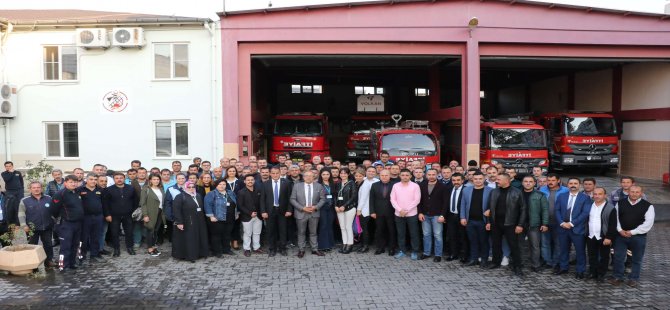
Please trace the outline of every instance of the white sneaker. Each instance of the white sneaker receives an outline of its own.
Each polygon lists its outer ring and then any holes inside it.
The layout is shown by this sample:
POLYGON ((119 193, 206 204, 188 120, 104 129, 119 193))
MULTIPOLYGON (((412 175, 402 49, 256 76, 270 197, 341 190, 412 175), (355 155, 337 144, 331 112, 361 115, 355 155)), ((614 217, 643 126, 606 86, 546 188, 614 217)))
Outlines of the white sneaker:
POLYGON ((509 265, 509 261, 508 257, 504 256, 501 262, 501 266, 507 266, 509 265))

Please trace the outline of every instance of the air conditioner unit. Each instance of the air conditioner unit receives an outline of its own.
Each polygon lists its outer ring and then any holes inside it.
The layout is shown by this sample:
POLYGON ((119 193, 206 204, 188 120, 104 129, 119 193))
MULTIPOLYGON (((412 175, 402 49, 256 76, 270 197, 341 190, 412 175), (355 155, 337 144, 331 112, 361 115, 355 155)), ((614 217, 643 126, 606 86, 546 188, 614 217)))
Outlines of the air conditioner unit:
POLYGON ((0 88, 0 118, 13 118, 17 116, 17 87, 14 85, 6 84, 2 84, 0 88))
POLYGON ((76 30, 76 40, 77 46, 87 49, 92 48, 100 48, 107 49, 110 45, 107 29, 101 28, 81 28, 76 30))
POLYGON ((131 48, 135 47, 142 48, 145 44, 144 32, 143 28, 137 27, 127 27, 123 28, 112 28, 112 45, 123 48, 131 48))

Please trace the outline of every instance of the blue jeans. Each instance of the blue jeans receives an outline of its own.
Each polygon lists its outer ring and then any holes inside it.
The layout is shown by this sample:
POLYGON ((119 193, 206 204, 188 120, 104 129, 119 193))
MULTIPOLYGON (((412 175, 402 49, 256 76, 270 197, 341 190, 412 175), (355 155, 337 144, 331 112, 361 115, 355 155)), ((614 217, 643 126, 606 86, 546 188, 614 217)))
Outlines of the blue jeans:
POLYGON ((482 221, 468 221, 466 228, 467 233, 470 244, 470 261, 476 261, 478 257, 481 259, 481 263, 487 263, 489 255, 489 238, 487 233, 485 229, 485 223, 482 221))
POLYGON ((411 244, 411 250, 413 254, 419 251, 419 236, 418 215, 408 217, 400 217, 396 216, 395 219, 397 233, 398 245, 400 251, 407 253, 409 253, 406 243, 406 234, 409 232, 411 244))
POLYGON ((143 234, 144 236, 144 226, 142 221, 138 221, 140 222, 134 222, 133 229, 133 237, 134 245, 140 246, 142 239, 143 234))
POLYGON ((558 238, 558 233, 557 229, 562 229, 555 225, 550 225, 548 231, 542 233, 541 245, 541 249, 542 257, 546 263, 552 267, 556 266, 559 262, 560 244, 558 238))
POLYGON ((632 252, 632 270, 628 277, 631 280, 639 281, 641 269, 641 265, 646 246, 646 235, 634 235, 629 238, 618 236, 614 245, 614 278, 621 280, 624 278, 624 266, 627 256, 627 251, 629 248, 632 252))
POLYGON ((103 220, 100 227, 101 232, 100 233, 100 243, 99 241, 100 251, 101 251, 105 249, 105 240, 109 225, 109 224, 103 217, 103 220))
POLYGON ((435 251, 434 249, 435 256, 441 257, 443 252, 443 223, 439 223, 438 220, 439 216, 426 216, 422 223, 423 237, 423 247, 424 249, 423 254, 430 257, 432 246, 432 239, 435 238, 435 251))

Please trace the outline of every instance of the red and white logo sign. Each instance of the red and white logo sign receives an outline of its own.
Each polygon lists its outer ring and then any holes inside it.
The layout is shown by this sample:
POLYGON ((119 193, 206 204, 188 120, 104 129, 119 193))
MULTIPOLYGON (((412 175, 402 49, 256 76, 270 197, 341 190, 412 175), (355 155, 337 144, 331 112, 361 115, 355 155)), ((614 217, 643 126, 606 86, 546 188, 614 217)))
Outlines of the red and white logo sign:
POLYGON ((102 99, 102 105, 104 109, 110 112, 121 112, 127 109, 129 104, 129 100, 127 95, 123 92, 119 90, 113 90, 105 94, 102 99))

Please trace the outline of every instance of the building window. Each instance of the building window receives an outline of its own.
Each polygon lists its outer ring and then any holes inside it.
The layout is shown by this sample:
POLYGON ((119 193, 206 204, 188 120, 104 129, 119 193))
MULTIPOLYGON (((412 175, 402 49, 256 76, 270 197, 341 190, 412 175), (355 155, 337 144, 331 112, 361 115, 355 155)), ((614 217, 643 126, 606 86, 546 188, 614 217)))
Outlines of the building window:
POLYGON ((186 121, 173 121, 170 120, 166 121, 155 121, 155 153, 156 157, 170 157, 189 156, 189 123, 186 121))
POLYGON ((158 43, 154 45, 154 75, 155 79, 189 79, 189 69, 188 44, 184 43, 158 43))
POLYGON ((415 96, 420 97, 425 97, 429 96, 430 92, 430 90, 426 88, 415 88, 415 96))
POLYGON ((77 48, 74 46, 55 46, 43 46, 43 68, 44 74, 43 79, 46 81, 72 81, 77 80, 78 65, 77 58, 77 48))
POLYGON ((299 93, 308 94, 322 94, 322 85, 306 85, 292 84, 291 87, 291 93, 294 94, 301 94, 299 93))
POLYGON ((50 122, 45 124, 45 139, 46 137, 45 153, 46 157, 67 158, 75 158, 79 156, 78 137, 78 123, 74 122, 50 122))
POLYGON ((357 95, 384 95, 384 89, 383 87, 365 86, 355 86, 354 88, 356 96, 357 95))

